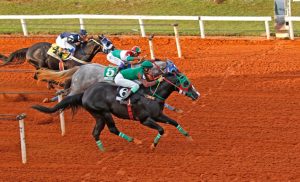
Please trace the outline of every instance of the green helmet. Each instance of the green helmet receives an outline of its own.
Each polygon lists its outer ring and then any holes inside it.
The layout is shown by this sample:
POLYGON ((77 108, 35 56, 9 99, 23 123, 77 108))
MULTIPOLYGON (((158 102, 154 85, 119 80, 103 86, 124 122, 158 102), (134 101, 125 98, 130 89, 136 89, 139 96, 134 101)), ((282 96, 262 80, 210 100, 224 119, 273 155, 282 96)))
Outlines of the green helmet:
POLYGON ((145 61, 140 65, 144 68, 152 68, 153 66, 153 64, 149 61, 145 61))

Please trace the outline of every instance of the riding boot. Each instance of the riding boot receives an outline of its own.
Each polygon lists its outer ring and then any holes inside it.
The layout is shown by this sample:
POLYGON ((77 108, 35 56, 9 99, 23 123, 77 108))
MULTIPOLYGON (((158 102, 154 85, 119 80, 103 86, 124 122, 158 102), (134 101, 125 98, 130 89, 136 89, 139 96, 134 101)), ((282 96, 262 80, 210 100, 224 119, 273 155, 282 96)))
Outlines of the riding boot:
POLYGON ((122 62, 118 67, 118 71, 117 72, 121 71, 121 70, 125 69, 125 66, 122 62))

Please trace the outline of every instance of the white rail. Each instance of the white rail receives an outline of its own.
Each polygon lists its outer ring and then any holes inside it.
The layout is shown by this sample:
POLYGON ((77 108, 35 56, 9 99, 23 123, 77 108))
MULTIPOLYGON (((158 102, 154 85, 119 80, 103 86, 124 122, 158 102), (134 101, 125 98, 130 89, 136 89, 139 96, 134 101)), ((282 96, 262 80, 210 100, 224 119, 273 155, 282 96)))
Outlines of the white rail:
POLYGON ((199 18, 199 22, 200 28, 201 38, 205 38, 204 27, 204 22, 202 21, 263 21, 265 22, 265 26, 267 39, 270 39, 270 36, 269 21, 273 20, 270 18, 272 17, 258 17, 240 16, 200 16, 199 18))
POLYGON ((271 17, 261 17, 239 16, 155 16, 133 15, 92 15, 78 14, 73 15, 0 15, 0 19, 19 19, 21 22, 23 32, 24 36, 28 36, 28 33, 25 19, 79 19, 79 24, 80 28, 84 28, 84 19, 127 19, 138 20, 139 22, 142 37, 146 36, 144 24, 143 20, 180 20, 199 21, 200 29, 200 34, 201 38, 205 38, 204 27, 204 21, 265 21, 265 26, 267 39, 270 39, 269 21, 271 21, 271 17))
POLYGON ((300 21, 300 17, 296 16, 287 16, 286 18, 285 16, 285 21, 289 22, 289 33, 290 39, 294 40, 294 34, 293 25, 293 21, 300 21))

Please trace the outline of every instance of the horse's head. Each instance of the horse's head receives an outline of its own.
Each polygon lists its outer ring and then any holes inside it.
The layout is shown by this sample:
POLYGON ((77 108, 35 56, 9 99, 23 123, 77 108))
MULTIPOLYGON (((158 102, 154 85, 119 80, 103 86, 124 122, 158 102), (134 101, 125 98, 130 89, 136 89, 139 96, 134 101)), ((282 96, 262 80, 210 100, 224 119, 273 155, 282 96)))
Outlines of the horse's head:
POLYGON ((177 68, 175 65, 171 60, 167 59, 166 61, 162 61, 158 59, 156 59, 153 63, 154 66, 153 67, 151 70, 151 73, 154 78, 165 73, 172 73, 179 70, 177 68))
POLYGON ((104 35, 100 35, 99 37, 98 35, 98 38, 102 46, 102 52, 106 54, 107 54, 112 51, 113 51, 115 47, 114 46, 112 42, 106 37, 104 35))
POLYGON ((114 45, 112 43, 108 38, 103 35, 102 35, 95 38, 93 37, 89 39, 86 43, 82 44, 80 53, 83 55, 89 55, 93 54, 94 55, 99 52, 103 52, 103 53, 107 54, 114 49, 114 45))
POLYGON ((174 64, 172 65, 168 65, 170 66, 169 69, 167 65, 166 70, 166 71, 164 80, 169 84, 173 85, 174 86, 176 91, 177 91, 181 94, 189 97, 193 99, 194 100, 199 99, 197 98, 201 95, 200 94, 195 88, 187 77, 187 76, 180 72, 179 71, 174 64))

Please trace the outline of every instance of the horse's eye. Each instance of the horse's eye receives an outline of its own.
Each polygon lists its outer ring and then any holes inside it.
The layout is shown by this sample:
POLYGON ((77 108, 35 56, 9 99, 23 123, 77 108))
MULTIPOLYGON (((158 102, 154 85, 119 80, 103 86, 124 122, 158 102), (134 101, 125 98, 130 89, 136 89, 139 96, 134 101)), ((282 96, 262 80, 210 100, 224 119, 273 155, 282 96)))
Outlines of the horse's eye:
POLYGON ((189 86, 189 82, 187 81, 186 80, 183 84, 183 87, 188 87, 189 86))

